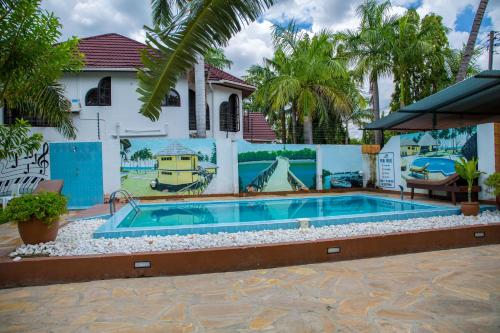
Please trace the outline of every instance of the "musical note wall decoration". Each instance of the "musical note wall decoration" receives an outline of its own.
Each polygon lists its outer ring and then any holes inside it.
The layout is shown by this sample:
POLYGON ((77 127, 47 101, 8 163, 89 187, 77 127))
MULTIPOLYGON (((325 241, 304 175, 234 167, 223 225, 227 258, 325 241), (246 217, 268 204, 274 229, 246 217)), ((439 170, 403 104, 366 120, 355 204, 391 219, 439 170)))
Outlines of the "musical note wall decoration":
POLYGON ((44 143, 38 152, 25 156, 16 156, 11 159, 0 160, 0 194, 9 193, 15 189, 15 187, 20 185, 20 193, 31 193, 40 180, 49 179, 49 143, 44 143))

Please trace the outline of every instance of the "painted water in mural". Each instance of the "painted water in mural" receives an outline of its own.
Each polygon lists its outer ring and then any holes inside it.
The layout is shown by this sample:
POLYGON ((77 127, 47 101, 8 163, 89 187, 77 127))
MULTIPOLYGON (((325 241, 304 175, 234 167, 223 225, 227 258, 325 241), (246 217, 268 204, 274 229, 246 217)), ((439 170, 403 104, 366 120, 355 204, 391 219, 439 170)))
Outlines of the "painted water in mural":
POLYGON ((4 195, 12 193, 28 193, 32 192, 38 183, 42 180, 49 178, 49 145, 45 142, 40 149, 35 153, 25 156, 16 156, 11 159, 0 160, 0 194, 4 195))
POLYGON ((165 139, 147 139, 142 138, 138 139, 120 139, 121 165, 121 186, 135 196, 189 195, 208 194, 213 192, 213 185, 217 176, 217 170, 216 145, 214 140, 208 139, 187 139, 183 140, 165 139))
POLYGON ((315 146, 309 145, 291 145, 269 144, 252 144, 241 140, 238 144, 238 156, 239 188, 240 192, 262 192, 293 191, 315 189, 316 185, 316 151, 315 146))
POLYGON ((406 185, 406 179, 431 179, 436 180, 443 179, 452 175, 455 173, 454 161, 462 157, 469 159, 477 156, 477 128, 473 126, 461 128, 431 131, 414 133, 402 135, 400 139, 401 159, 401 172, 403 185, 406 185))
POLYGON ((321 159, 322 163, 322 175, 323 189, 342 188, 354 188, 363 187, 362 155, 361 146, 351 145, 322 145, 320 148, 321 159))

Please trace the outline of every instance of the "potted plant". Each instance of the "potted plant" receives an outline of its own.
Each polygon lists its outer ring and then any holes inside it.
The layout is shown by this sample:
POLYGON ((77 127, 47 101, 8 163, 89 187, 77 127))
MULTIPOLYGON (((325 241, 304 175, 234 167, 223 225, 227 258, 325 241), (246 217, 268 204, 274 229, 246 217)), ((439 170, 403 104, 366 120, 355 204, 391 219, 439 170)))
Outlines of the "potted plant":
POLYGON ((497 172, 492 174, 486 179, 484 184, 485 184, 496 197, 497 210, 498 209, 500 209, 500 173, 497 172))
POLYGON ((25 194, 19 197, 13 198, 8 204, 3 213, 3 219, 18 223, 18 229, 22 239, 25 244, 37 244, 52 241, 56 239, 59 227, 59 219, 61 215, 67 212, 67 198, 57 193, 44 192, 33 194, 25 194))
POLYGON ((472 202, 472 189, 474 180, 480 176, 481 172, 477 170, 478 160, 475 158, 468 160, 462 157, 457 161, 455 161, 455 169, 459 176, 467 181, 468 198, 468 202, 461 202, 461 210, 464 215, 469 216, 476 216, 479 212, 479 202, 472 202))

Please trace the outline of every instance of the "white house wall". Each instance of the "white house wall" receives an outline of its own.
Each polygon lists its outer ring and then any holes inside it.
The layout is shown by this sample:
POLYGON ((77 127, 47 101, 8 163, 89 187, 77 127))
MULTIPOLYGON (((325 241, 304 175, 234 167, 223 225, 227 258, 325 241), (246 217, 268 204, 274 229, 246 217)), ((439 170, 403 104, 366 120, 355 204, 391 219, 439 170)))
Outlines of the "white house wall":
MULTIPOLYGON (((477 139, 478 161, 478 169, 485 173, 480 176, 479 181, 479 185, 484 189, 486 189, 484 182, 489 175, 495 172, 495 158, 494 135, 494 123, 488 124, 477 125, 477 139)), ((493 200, 494 198, 493 194, 483 190, 480 194, 480 199, 486 199, 493 200)))
POLYGON ((207 90, 208 94, 207 101, 209 104, 211 112, 211 122, 213 118, 211 126, 211 132, 215 139, 224 138, 234 140, 243 139, 243 110, 242 95, 241 91, 234 89, 218 85, 212 84, 213 92, 208 87, 207 90), (236 132, 230 132, 220 131, 220 107, 221 103, 228 101, 231 94, 237 94, 239 99, 239 104, 240 112, 239 110, 240 122, 240 131, 236 132))
POLYGON ((181 101, 181 107, 162 107, 162 113, 157 121, 152 121, 148 118, 139 114, 141 104, 137 91, 136 72, 82 72, 75 74, 66 74, 60 82, 66 86, 67 96, 71 99, 79 99, 83 109, 74 115, 74 122, 79 131, 77 139, 82 140, 97 139, 97 116, 99 112, 101 132, 101 139, 109 138, 117 133, 117 125, 119 125, 121 136, 136 135, 140 131, 145 135, 164 134, 173 138, 189 138, 188 105, 188 94, 187 83, 186 79, 180 79, 175 88, 180 95, 181 101), (89 89, 97 87, 99 80, 107 76, 111 76, 111 106, 85 106, 85 96, 89 89))

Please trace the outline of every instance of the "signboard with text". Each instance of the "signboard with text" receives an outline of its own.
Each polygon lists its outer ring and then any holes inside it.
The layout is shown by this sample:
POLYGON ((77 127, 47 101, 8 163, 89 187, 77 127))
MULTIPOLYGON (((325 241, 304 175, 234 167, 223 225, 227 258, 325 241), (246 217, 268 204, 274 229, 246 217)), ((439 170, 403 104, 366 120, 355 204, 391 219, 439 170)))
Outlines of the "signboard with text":
POLYGON ((378 155, 379 173, 379 186, 383 188, 395 188, 395 181, 394 158, 394 152, 388 152, 386 153, 382 153, 378 155))

